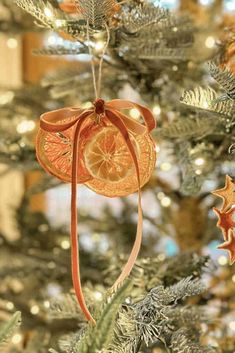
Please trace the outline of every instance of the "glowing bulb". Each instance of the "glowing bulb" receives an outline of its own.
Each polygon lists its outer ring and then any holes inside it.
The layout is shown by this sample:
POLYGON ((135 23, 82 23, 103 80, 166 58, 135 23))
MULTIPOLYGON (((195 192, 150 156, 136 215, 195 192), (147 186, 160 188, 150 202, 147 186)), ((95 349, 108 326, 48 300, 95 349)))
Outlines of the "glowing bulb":
POLYGON ((160 169, 163 171, 169 171, 172 167, 171 163, 167 162, 165 162, 161 164, 160 169))
POLYGON ((232 276, 232 280, 235 284, 235 275, 232 276))
POLYGON ((160 261, 164 261, 166 257, 165 254, 160 254, 159 253, 158 258, 160 261))
POLYGON ((52 11, 47 7, 44 9, 44 13, 47 17, 51 18, 53 15, 52 11))
POLYGON ((214 47, 215 43, 215 38, 211 36, 208 36, 205 42, 205 46, 208 48, 210 48, 210 49, 214 47))
POLYGON ((18 41, 14 38, 10 38, 7 40, 7 44, 8 48, 13 49, 17 48, 18 44, 18 41))
POLYGON ((94 296, 97 301, 101 301, 102 299, 102 293, 98 291, 97 290, 94 294, 94 296))
POLYGON ((202 166, 205 162, 206 161, 202 158, 198 158, 194 161, 195 165, 200 166, 202 166))
POLYGON ((61 248, 65 250, 69 249, 70 247, 70 242, 67 240, 63 240, 61 243, 61 248))
POLYGON ((20 334, 15 334, 12 338, 12 343, 15 344, 19 344, 22 340, 22 335, 20 334))
POLYGON ((235 321, 233 321, 229 323, 229 328, 234 331, 235 331, 235 321))
POLYGON ((173 71, 177 71, 178 70, 178 66, 177 65, 173 65, 172 69, 173 71))
POLYGON ((161 113, 161 109, 159 105, 155 105, 153 108, 153 111, 154 115, 160 115, 161 113))
POLYGON ((11 302, 7 302, 6 307, 8 310, 13 310, 14 308, 14 304, 11 302))
POLYGON ((166 197, 163 197, 161 201, 161 205, 164 207, 169 207, 171 204, 171 199, 169 197, 165 196, 166 197))
POLYGON ((97 41, 94 45, 95 50, 98 52, 102 51, 104 49, 105 43, 104 41, 97 41))
POLYGON ((21 122, 17 125, 17 129, 16 127, 18 133, 23 134, 28 132, 33 131, 36 125, 34 121, 30 120, 26 120, 21 122))
POLYGON ((195 174, 200 175, 202 174, 202 170, 198 169, 195 171, 195 174))
POLYGON ((50 308, 50 302, 48 301, 44 301, 44 307, 48 309, 50 308))
POLYGON ((31 314, 33 315, 37 315, 39 313, 39 309, 38 305, 33 305, 30 310, 31 314))
POLYGON ((218 259, 218 263, 223 266, 227 264, 228 262, 228 260, 226 256, 220 256, 218 259))
POLYGON ((158 153, 160 152, 160 146, 156 145, 155 148, 155 152, 158 153))
POLYGON ((130 110, 130 116, 135 119, 138 119, 140 116, 140 114, 138 110, 134 108, 130 110))

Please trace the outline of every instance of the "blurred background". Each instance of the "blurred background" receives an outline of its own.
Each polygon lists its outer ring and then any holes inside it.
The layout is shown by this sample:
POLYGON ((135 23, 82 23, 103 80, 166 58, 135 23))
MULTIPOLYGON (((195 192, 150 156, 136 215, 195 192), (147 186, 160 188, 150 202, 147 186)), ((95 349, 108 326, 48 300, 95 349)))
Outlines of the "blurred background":
MULTIPOLYGON (((208 286, 208 290, 186 303, 191 307, 200 306, 209 317, 200 323, 201 345, 210 346, 218 352, 235 353, 235 267, 229 265, 229 254, 217 248, 222 238, 220 230, 216 228, 217 218, 212 209, 221 202, 210 191, 224 186, 226 174, 235 177, 234 152, 234 120, 235 103, 230 103, 232 108, 218 106, 211 113, 204 94, 200 105, 182 99, 183 92, 210 85, 220 98, 225 92, 213 78, 207 65, 207 61, 214 61, 219 68, 227 67, 235 75, 235 0, 164 0, 145 2, 156 8, 168 9, 176 18, 171 23, 171 35, 164 25, 151 34, 151 23, 144 33, 142 26, 135 32, 135 6, 143 10, 145 1, 123 1, 123 13, 112 18, 110 46, 104 67, 103 94, 105 99, 124 98, 144 103, 153 110, 158 126, 153 136, 157 143, 158 160, 153 176, 143 190, 144 238, 137 270, 143 269, 141 290, 147 291, 159 284, 170 285, 187 276, 201 277, 208 286)), ((63 28, 54 22, 54 28, 41 23, 39 19, 8 0, 0 0, 0 231, 0 321, 6 322, 16 310, 22 311, 23 325, 13 335, 4 352, 44 353, 52 346, 60 352, 78 352, 58 343, 60 337, 80 328, 84 323, 78 310, 65 295, 73 293, 70 272, 70 185, 62 183, 43 172, 35 157, 35 139, 41 113, 67 106, 89 106, 93 96, 89 54, 84 45, 84 36, 75 37, 75 25, 67 21, 63 28), (55 301, 64 294, 63 303, 55 301)), ((136 212, 137 196, 109 199, 94 193, 80 184, 78 199, 82 273, 86 294, 92 302, 98 303, 125 261, 134 239, 137 217, 136 212)), ((40 1, 38 6, 47 18, 63 22, 61 6, 67 1, 40 1)), ((148 347, 144 344, 132 352, 206 352, 200 346, 198 350, 174 350, 172 342, 167 349, 162 342, 154 339, 148 347)), ((105 45, 105 30, 97 30, 92 39, 94 56, 99 57, 105 45)), ((138 111, 133 109, 128 113, 135 119, 139 119, 138 111)), ((75 22, 77 14, 67 15, 75 22)))

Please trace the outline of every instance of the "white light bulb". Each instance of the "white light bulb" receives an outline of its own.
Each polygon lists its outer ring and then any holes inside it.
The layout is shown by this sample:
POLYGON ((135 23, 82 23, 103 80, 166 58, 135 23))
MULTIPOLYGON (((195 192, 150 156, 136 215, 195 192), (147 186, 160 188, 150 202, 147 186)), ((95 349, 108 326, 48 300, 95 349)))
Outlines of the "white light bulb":
POLYGON ((210 49, 214 47, 215 43, 215 38, 211 36, 208 36, 205 42, 206 47, 210 49))
POLYGON ((9 38, 7 41, 7 44, 8 48, 13 49, 17 48, 18 44, 18 43, 17 39, 13 38, 9 38))
POLYGON ((47 7, 45 7, 44 12, 45 15, 50 18, 54 15, 53 14, 51 10, 52 9, 50 9, 47 7))

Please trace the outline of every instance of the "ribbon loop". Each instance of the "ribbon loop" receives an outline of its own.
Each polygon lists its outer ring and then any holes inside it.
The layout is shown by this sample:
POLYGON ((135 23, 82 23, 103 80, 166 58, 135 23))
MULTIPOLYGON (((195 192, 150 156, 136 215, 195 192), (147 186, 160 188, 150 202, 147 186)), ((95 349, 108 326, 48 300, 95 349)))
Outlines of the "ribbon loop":
POLYGON ((115 99, 106 103, 105 107, 109 109, 109 108, 117 110, 126 109, 136 108, 140 113, 143 118, 148 130, 148 132, 151 132, 156 126, 156 122, 154 117, 152 113, 149 109, 142 105, 132 102, 128 100, 116 99, 115 99))

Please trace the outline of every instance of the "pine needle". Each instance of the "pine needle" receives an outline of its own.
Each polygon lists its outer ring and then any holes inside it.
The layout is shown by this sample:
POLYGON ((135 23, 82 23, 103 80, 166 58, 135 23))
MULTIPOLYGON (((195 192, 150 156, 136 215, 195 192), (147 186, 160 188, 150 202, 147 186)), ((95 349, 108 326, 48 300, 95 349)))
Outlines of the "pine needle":
POLYGON ((3 348, 9 341, 13 334, 21 324, 21 314, 20 312, 16 312, 12 317, 10 320, 10 321, 3 325, 4 326, 0 328, 0 348, 3 348))

